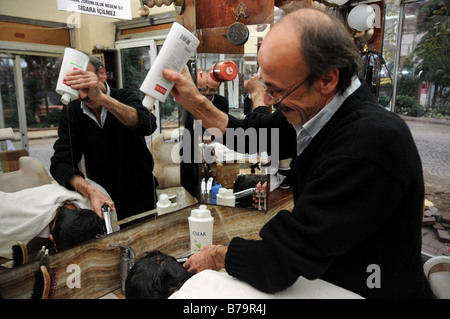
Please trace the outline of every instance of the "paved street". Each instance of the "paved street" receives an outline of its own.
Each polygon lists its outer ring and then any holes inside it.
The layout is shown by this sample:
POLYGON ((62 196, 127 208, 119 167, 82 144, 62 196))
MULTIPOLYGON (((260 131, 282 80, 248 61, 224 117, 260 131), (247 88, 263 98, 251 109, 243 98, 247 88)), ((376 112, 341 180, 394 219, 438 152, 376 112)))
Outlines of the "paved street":
POLYGON ((435 124, 412 121, 406 121, 411 130, 420 154, 422 161, 426 182, 430 185, 442 188, 443 191, 450 191, 450 125, 435 124))

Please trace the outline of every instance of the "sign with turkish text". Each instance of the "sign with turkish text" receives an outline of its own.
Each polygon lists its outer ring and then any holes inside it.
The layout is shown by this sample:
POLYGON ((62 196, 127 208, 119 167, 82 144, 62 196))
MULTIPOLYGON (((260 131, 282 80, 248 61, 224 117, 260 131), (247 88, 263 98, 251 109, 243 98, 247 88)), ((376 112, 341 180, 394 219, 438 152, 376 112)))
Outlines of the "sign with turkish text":
POLYGON ((63 11, 81 13, 95 15, 112 18, 128 20, 132 20, 130 0, 63 0, 57 0, 57 9, 63 11))

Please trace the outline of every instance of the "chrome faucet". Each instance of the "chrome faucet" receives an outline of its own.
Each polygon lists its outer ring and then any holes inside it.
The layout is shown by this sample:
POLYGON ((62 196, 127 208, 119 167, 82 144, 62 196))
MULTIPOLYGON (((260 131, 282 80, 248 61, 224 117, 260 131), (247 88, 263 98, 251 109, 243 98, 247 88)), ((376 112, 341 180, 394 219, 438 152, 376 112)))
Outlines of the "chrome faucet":
POLYGON ((134 250, 130 247, 126 245, 112 243, 114 244, 110 244, 111 247, 119 247, 120 249, 120 274, 122 287, 122 291, 125 292, 125 285, 126 279, 130 270, 133 266, 135 261, 135 254, 134 250))

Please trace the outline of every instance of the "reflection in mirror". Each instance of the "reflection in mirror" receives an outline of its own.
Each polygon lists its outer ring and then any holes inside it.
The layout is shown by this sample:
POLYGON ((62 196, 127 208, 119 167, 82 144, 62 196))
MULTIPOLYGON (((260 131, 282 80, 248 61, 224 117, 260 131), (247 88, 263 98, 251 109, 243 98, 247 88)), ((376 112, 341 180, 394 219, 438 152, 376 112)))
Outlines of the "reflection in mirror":
MULTIPOLYGON (((158 187, 156 189, 158 200, 164 193, 160 211, 164 213, 178 209, 196 202, 196 195, 192 196, 185 188, 181 187, 180 177, 177 184, 176 173, 179 167, 175 160, 172 166, 162 165, 160 169, 158 164, 166 164, 170 162, 159 155, 172 154, 179 140, 178 135, 183 135, 183 130, 179 130, 180 123, 184 123, 188 115, 184 108, 179 108, 171 96, 165 103, 159 103, 159 107, 154 112, 157 117, 158 131, 145 139, 155 161, 154 175, 160 174, 158 187)), ((248 79, 257 71, 256 50, 258 41, 266 31, 267 27, 257 26, 250 26, 251 36, 247 43, 244 56, 228 55, 224 54, 206 55, 202 57, 204 63, 198 63, 205 73, 211 68, 213 62, 232 60, 238 67, 239 73, 235 80, 222 83, 217 89, 219 94, 228 99, 228 112, 241 119, 244 113, 244 88, 243 81, 248 79), (253 47, 249 51, 247 47, 253 47)), ((57 127, 58 123, 56 114, 60 115, 62 106, 58 98, 53 99, 55 83, 51 82, 57 79, 58 68, 54 66, 57 56, 49 58, 50 63, 32 63, 33 57, 27 56, 27 63, 19 62, 23 69, 23 81, 28 81, 28 74, 39 75, 38 80, 30 83, 48 85, 49 89, 43 86, 43 94, 25 95, 25 104, 42 105, 30 118, 38 119, 42 122, 56 118, 52 126, 57 127), (44 67, 48 69, 30 71, 33 66, 44 67), (40 98, 31 102, 30 98, 40 98), (53 108, 54 104, 59 107, 53 108)), ((125 49, 121 49, 117 53, 121 62, 121 82, 117 86, 134 90, 141 100, 143 97, 138 89, 150 68, 152 62, 151 53, 148 46, 125 49)), ((200 170, 200 166, 196 165, 196 171, 203 174, 206 186, 210 176, 207 174, 214 174, 228 189, 233 189, 236 178, 241 175, 251 175, 253 163, 249 161, 241 162, 237 160, 233 162, 217 161, 208 163, 207 169, 200 170), (228 182, 228 176, 233 176, 232 182, 228 182)), ((15 85, 14 76, 4 76, 2 84, 2 95, 4 108, 2 112, 5 116, 6 122, 10 119, 16 121, 10 125, 16 129, 21 119, 16 115, 20 113, 16 108, 15 97, 12 89, 15 85), (5 98, 5 92, 11 92, 11 98, 5 98)), ((156 216, 157 208, 130 216, 118 221, 113 221, 114 230, 120 229, 156 216)), ((42 144, 38 146, 39 151, 35 152, 34 148, 30 146, 30 156, 38 158, 49 172, 50 158, 53 153, 53 143, 56 138, 56 129, 54 129, 55 134, 49 138, 44 138, 40 143, 49 142, 47 148, 51 153, 43 156, 40 151, 42 144)), ((13 74, 15 59, 11 56, 2 56, 1 61, 5 68, 11 71, 2 74, 13 74)), ((21 141, 20 128, 15 130, 16 137, 12 142, 16 149, 23 149, 17 141, 21 141)), ((241 198, 249 196, 244 188, 235 198, 235 206, 240 205, 241 198)), ((111 70, 106 70, 107 82, 114 87, 108 80, 117 80, 117 74, 111 70)), ((31 251, 39 252, 41 241, 31 247, 31 251)), ((261 173, 261 161, 253 169, 257 175, 261 173)), ((152 48, 158 52, 163 42, 157 42, 152 48)), ((227 193, 222 190, 224 202, 219 203, 230 204, 227 200, 227 193)), ((86 172, 86 168, 81 160, 79 169, 86 172)), ((191 68, 193 77, 196 78, 196 71, 191 68)), ((201 188, 200 178, 195 187, 201 188)), ((208 139, 206 144, 210 145, 212 141, 208 139)), ((3 142, 2 146, 12 143, 3 142)), ((260 206, 264 208, 264 199, 260 206)), ((47 247, 53 245, 47 241, 47 247)), ((199 144, 204 142, 203 137, 199 144)), ((32 89, 31 85, 26 87, 32 89)), ((217 147, 215 152, 219 153, 217 147)))
MULTIPOLYGON (((247 151, 232 146, 228 148, 220 133, 210 129, 205 131, 201 126, 201 122, 196 120, 191 114, 187 113, 183 135, 183 139, 190 139, 191 151, 191 163, 181 163, 181 183, 189 192, 193 196, 203 203, 267 210, 269 190, 277 188, 281 185, 284 176, 273 179, 279 173, 270 169, 270 160, 265 152, 259 153, 255 146, 259 143, 246 135, 242 140, 248 140, 247 151)), ((250 34, 249 39, 245 45, 244 54, 216 53, 198 53, 196 59, 196 68, 195 77, 199 91, 213 103, 220 110, 242 120, 247 113, 254 111, 259 106, 258 111, 267 113, 271 111, 269 107, 261 105, 252 105, 252 100, 248 90, 248 82, 256 86, 260 86, 257 76, 258 71, 257 62, 257 50, 260 42, 269 29, 269 25, 255 25, 249 26, 250 34)), ((209 28, 208 30, 198 30, 204 40, 207 34, 218 34, 209 28)), ((214 47, 213 43, 209 42, 202 47, 214 47)), ((254 99, 255 103, 261 103, 262 99, 254 99)), ((260 88, 259 93, 264 91, 260 88)))
MULTIPOLYGON (((49 63, 40 61, 33 63, 33 56, 28 56, 20 65, 25 68, 22 79, 27 83, 41 83, 43 94, 25 94, 25 104, 44 105, 33 110, 35 117, 43 122, 52 119, 56 119, 53 124, 56 128, 47 132, 54 135, 44 134, 37 153, 32 146, 28 158, 28 150, 24 149, 10 136, 2 142, 2 167, 1 176, 24 184, 28 177, 39 177, 31 180, 31 184, 21 185, 20 189, 8 190, 1 188, 0 191, 13 193, 25 188, 35 188, 56 187, 60 190, 69 191, 52 180, 50 172, 50 158, 53 154, 53 145, 57 139, 58 117, 65 116, 70 126, 66 126, 68 132, 74 133, 79 122, 71 112, 79 108, 62 108, 60 97, 55 91, 59 69, 56 63, 59 57, 53 57, 49 63), (37 66, 48 68, 47 72, 38 72, 31 68, 37 66), (41 151, 44 142, 46 151, 41 151), (33 80, 31 76, 39 77, 33 80), (60 106, 53 109, 53 105, 60 106), (9 147, 4 150, 4 145, 9 147), (11 157, 12 152, 15 157, 11 157)), ((118 219, 116 211, 111 211, 111 221, 112 231, 117 231, 131 225, 157 217, 156 213, 165 213, 183 208, 196 202, 195 198, 186 193, 180 185, 179 174, 179 163, 171 156, 178 147, 178 106, 171 96, 164 104, 160 102, 157 123, 159 131, 143 139, 154 160, 154 176, 158 175, 159 183, 156 190, 157 198, 163 197, 161 209, 145 209, 118 219)), ((19 221, 22 226, 28 228, 17 230, 21 235, 8 243, 4 253, 0 254, 1 257, 12 258, 12 245, 22 252, 22 264, 28 254, 32 259, 44 244, 52 253, 54 245, 50 239, 49 231, 41 231, 52 223, 52 218, 64 203, 60 201, 59 205, 48 207, 45 220, 30 227, 19 221), (25 245, 18 245, 18 241, 23 241, 25 245), (29 236, 23 235, 29 230, 29 236)), ((138 88, 152 65, 148 46, 122 50, 123 87, 137 95, 140 101, 143 97, 138 88)), ((9 98, 4 100, 5 110, 1 110, 6 116, 7 125, 16 128, 17 117, 16 104, 9 98)), ((142 181, 143 175, 141 174, 134 179, 133 187, 138 187, 142 194, 134 201, 138 203, 144 199, 153 197, 152 191, 156 186, 140 188, 137 182, 142 181)), ((104 164, 125 153, 130 157, 137 156, 135 152, 126 151, 119 147, 108 147, 112 153, 109 161, 98 161, 104 164)), ((121 165, 121 169, 109 169, 109 175, 127 175, 136 170, 135 165, 121 165)), ((80 150, 73 147, 79 142, 71 136, 67 150, 72 158, 77 158, 80 150)), ((14 71, 14 60, 7 56, 1 56, 2 69, 14 71)), ((14 76, 5 77, 1 87, 8 88, 15 84, 14 76)), ((79 163, 77 168, 87 177, 89 169, 85 164, 86 156, 79 163)), ((35 208, 36 201, 28 201, 32 198, 28 195, 25 208, 37 212, 35 208)), ((103 229, 88 238, 81 237, 83 241, 108 234, 103 229)), ((105 68, 106 79, 106 83, 110 83, 113 72, 105 68)), ((13 186, 12 182, 0 182, 1 186, 13 186)), ((38 199, 50 198, 46 195, 38 195, 38 199)), ((116 91, 115 85, 109 84, 111 91, 116 91)), ((92 139, 93 135, 85 136, 85 141, 92 139)), ((83 209, 88 209, 91 205, 82 205, 83 209)), ((70 196, 80 196, 75 191, 70 196)), ((33 131, 28 134, 39 136, 33 131)), ((102 214, 107 215, 107 207, 102 214)), ((3 204, 12 201, 2 200, 3 204)), ((80 242, 72 242, 71 245, 76 245, 80 242)), ((2 89, 2 93, 11 91, 2 89)), ((2 205, 2 213, 6 208, 2 205)), ((27 88, 34 89, 29 84, 27 88)), ((13 135, 18 135, 17 129, 13 135)), ((116 137, 117 142, 122 137, 116 137)), ((102 142, 97 145, 107 145, 102 142)), ((54 190, 48 193, 56 194, 54 190)), ((110 198, 108 192, 104 194, 110 198)), ((114 184, 121 183, 116 180, 114 184)))
MULTIPOLYGON (((150 212, 144 212, 135 215, 123 221, 119 221, 120 227, 124 228, 143 221, 151 217, 174 211, 195 203, 196 199, 191 196, 184 189, 181 185, 180 179, 179 148, 179 137, 180 131, 179 127, 182 122, 183 111, 178 105, 170 93, 168 97, 164 103, 157 101, 151 112, 157 117, 157 128, 151 136, 146 137, 146 141, 153 157, 154 163, 153 173, 157 181, 156 191, 157 195, 157 201, 156 208, 150 212), (158 215, 152 215, 155 211, 158 215)), ((143 99, 144 95, 139 89, 140 86, 151 67, 154 59, 159 52, 163 44, 163 41, 157 41, 154 45, 142 47, 137 47, 121 49, 122 63, 123 85, 135 90, 138 95, 143 99), (150 54, 153 47, 157 54, 150 54), (129 82, 125 82, 128 78, 129 82)))

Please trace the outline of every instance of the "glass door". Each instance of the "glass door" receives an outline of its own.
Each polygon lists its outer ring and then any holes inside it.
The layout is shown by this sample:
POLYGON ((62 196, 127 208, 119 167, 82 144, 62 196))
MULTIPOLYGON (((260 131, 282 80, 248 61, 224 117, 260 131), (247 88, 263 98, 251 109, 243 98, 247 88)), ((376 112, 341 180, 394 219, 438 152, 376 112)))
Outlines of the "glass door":
POLYGON ((38 158, 48 170, 50 163, 50 157, 53 152, 52 146, 56 133, 59 116, 62 106, 58 95, 55 90, 59 69, 57 56, 50 54, 43 55, 39 54, 0 54, 0 128, 11 127, 15 134, 15 139, 2 142, 0 146, 0 151, 26 150, 30 156, 38 158))

